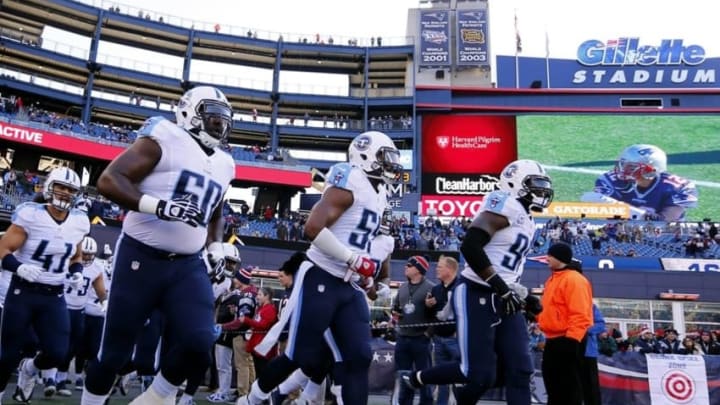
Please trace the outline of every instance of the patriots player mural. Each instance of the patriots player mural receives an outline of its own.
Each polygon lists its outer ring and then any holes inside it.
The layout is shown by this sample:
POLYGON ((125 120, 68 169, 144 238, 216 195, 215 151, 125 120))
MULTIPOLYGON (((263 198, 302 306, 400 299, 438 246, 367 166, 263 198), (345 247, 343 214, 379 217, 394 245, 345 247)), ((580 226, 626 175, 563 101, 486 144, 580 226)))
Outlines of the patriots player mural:
POLYGON ((634 144, 623 150, 613 170, 604 173, 596 180, 594 190, 583 194, 582 201, 611 203, 622 202, 631 205, 631 214, 637 219, 643 219, 675 221, 684 219, 687 209, 696 207, 698 203, 698 191, 694 183, 684 178, 667 172, 667 156, 663 150, 656 146, 645 144, 634 144))

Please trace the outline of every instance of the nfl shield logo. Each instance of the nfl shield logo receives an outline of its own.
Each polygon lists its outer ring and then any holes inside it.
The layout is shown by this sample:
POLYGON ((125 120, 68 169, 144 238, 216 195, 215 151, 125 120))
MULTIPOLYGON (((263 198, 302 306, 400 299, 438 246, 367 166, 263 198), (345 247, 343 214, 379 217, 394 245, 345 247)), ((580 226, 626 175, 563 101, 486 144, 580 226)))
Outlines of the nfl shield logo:
POLYGON ((135 271, 139 269, 140 265, 139 261, 132 261, 131 264, 131 269, 135 271))
POLYGON ((449 145, 449 137, 447 136, 438 136, 436 139, 437 144, 439 147, 444 149, 445 148, 449 145))

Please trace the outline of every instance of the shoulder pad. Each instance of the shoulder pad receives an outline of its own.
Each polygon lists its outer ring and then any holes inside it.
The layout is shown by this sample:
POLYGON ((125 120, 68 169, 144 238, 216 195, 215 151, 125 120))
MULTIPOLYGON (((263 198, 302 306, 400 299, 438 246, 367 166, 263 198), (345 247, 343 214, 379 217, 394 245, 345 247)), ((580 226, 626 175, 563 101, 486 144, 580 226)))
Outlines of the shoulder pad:
POLYGON ((11 217, 11 222, 14 224, 23 228, 26 228, 31 225, 35 222, 35 216, 38 211, 44 209, 44 204, 37 203, 33 202, 25 202, 17 206, 11 217))
POLYGON ((151 137, 157 125, 164 121, 168 121, 164 117, 160 116, 155 116, 147 119, 143 124, 137 131, 137 137, 151 137))
POLYGON ((328 172, 326 176, 326 188, 330 186, 346 189, 350 189, 350 179, 353 171, 353 167, 347 163, 339 163, 332 166, 328 172))

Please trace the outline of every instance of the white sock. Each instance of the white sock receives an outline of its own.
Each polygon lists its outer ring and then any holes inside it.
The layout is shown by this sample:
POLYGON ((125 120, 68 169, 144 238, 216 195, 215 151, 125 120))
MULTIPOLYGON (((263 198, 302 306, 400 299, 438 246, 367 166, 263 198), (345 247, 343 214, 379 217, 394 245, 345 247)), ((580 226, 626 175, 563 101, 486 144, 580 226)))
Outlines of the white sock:
POLYGON ((302 387, 309 381, 309 377, 303 373, 301 369, 297 369, 284 381, 278 386, 278 390, 281 395, 286 395, 302 387))
POLYGON ((67 380, 68 378, 68 372, 58 371, 56 377, 58 382, 62 382, 67 380))
POLYGON ((85 387, 82 394, 81 401, 80 405, 103 405, 108 396, 109 395, 99 395, 93 394, 88 391, 86 387, 85 387))
POLYGON ((24 364, 24 371, 33 376, 35 376, 39 371, 39 369, 35 366, 34 361, 34 359, 28 359, 24 364))
POLYGON ((251 404, 259 404, 270 397, 270 393, 266 393, 262 391, 259 387, 257 380, 252 384, 250 392, 248 395, 248 402, 251 404))
POLYGON ((193 396, 185 393, 182 395, 179 402, 188 401, 188 402, 192 400, 193 396))
POLYGON ((163 377, 161 372, 158 372, 151 385, 151 388, 162 398, 175 397, 178 391, 178 387, 173 385, 169 382, 163 377))
POLYGON ((55 380, 57 376, 57 368, 53 368, 51 369, 45 370, 41 370, 40 372, 43 379, 50 379, 55 380))
POLYGON ((310 380, 309 379, 303 390, 300 396, 308 401, 306 402, 312 402, 318 395, 320 385, 310 380))

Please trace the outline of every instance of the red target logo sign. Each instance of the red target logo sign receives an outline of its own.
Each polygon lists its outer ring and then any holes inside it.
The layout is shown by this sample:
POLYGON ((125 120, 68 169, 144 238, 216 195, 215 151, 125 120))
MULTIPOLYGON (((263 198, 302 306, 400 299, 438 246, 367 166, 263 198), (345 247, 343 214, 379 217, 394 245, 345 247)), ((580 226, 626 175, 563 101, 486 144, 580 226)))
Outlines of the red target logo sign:
POLYGON ((687 404, 694 398, 696 391, 694 380, 685 372, 678 370, 671 370, 662 377, 661 384, 663 394, 675 404, 687 404))

